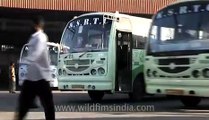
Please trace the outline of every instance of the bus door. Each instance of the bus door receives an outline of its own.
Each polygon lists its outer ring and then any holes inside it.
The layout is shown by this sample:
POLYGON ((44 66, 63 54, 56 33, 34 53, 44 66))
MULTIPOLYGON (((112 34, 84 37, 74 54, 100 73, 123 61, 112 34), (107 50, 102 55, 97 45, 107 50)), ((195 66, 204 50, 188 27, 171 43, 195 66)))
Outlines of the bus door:
POLYGON ((123 91, 127 92, 131 90, 132 82, 131 76, 132 74, 131 69, 132 71, 131 65, 132 67, 132 55, 131 42, 130 44, 132 37, 132 33, 128 32, 125 32, 117 31, 116 42, 116 69, 116 87, 115 85, 116 91, 123 91))

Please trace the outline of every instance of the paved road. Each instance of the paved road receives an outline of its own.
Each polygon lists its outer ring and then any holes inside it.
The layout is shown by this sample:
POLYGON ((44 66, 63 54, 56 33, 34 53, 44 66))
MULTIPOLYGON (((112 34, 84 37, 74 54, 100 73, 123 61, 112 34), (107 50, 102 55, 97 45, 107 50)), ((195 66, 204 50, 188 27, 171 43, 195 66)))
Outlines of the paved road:
MULTIPOLYGON (((146 97, 142 102, 138 103, 134 103, 129 101, 127 95, 123 94, 109 95, 105 95, 104 100, 99 103, 92 103, 89 98, 87 93, 83 92, 57 92, 57 91, 53 93, 54 95, 54 99, 56 107, 62 106, 61 110, 57 110, 56 115, 57 120, 98 120, 143 120, 174 120, 178 119, 183 120, 204 120, 209 118, 209 99, 204 99, 198 107, 194 109, 188 109, 183 106, 177 99, 171 98, 167 98, 163 96, 158 96, 146 97), (132 109, 136 110, 136 106, 139 106, 138 112, 133 112, 132 109), (69 106, 66 108, 63 111, 63 106, 69 106), (120 109, 121 112, 115 112, 120 109), (70 109, 68 108, 70 105, 70 109), (144 107, 142 108, 139 107, 144 107)), ((18 94, 10 94, 6 92, 0 92, 0 120, 12 120, 16 106, 18 94)), ((44 116, 42 107, 38 108, 40 109, 35 109, 31 110, 26 119, 35 120, 43 120, 44 116)))

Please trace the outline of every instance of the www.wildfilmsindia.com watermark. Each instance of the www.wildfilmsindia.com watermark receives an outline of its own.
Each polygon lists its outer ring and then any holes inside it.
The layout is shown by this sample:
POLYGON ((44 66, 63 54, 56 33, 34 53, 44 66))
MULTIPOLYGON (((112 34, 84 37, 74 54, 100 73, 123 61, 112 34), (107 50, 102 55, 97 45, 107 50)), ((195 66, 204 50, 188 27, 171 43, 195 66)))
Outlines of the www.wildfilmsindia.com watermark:
POLYGON ((127 103, 120 105, 114 104, 108 105, 104 105, 97 103, 93 104, 89 104, 79 105, 55 105, 55 111, 58 112, 154 112, 155 110, 155 106, 153 105, 135 105, 125 104, 127 103))

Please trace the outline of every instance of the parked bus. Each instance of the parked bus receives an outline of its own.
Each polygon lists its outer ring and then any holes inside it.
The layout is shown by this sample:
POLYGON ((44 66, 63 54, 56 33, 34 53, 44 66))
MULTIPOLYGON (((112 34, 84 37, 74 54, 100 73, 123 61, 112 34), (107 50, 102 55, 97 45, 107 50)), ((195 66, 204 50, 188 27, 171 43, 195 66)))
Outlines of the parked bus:
POLYGON ((144 44, 146 39, 148 35, 148 31, 151 23, 151 19, 136 17, 123 14, 115 13, 106 13, 99 12, 97 13, 92 13, 84 14, 80 16, 75 18, 68 23, 63 33, 60 45, 65 47, 61 52, 59 56, 58 68, 59 80, 58 88, 61 90, 81 90, 88 91, 89 96, 93 101, 97 101, 102 99, 105 93, 113 93, 118 92, 129 93, 130 97, 134 100, 140 100, 144 94, 145 90, 143 75, 144 44))
POLYGON ((199 0, 188 0, 186 1, 181 1, 171 5, 165 7, 157 12, 153 19, 146 48, 145 67, 145 72, 146 90, 148 93, 155 94, 174 95, 179 97, 182 102, 185 106, 193 107, 199 104, 201 100, 201 97, 209 97, 209 16, 209 1, 199 0))
MULTIPOLYGON (((50 86, 54 88, 57 88, 58 87, 57 72, 57 61, 59 48, 59 44, 50 42, 47 42, 48 49, 50 61, 51 65, 50 63, 51 76, 52 80, 50 80, 50 86)), ((27 64, 22 63, 22 59, 23 61, 24 57, 27 57, 28 53, 28 46, 29 45, 25 44, 22 49, 21 52, 19 62, 19 76, 18 74, 19 78, 19 86, 21 86, 23 82, 23 79, 24 81, 27 73, 27 64)))

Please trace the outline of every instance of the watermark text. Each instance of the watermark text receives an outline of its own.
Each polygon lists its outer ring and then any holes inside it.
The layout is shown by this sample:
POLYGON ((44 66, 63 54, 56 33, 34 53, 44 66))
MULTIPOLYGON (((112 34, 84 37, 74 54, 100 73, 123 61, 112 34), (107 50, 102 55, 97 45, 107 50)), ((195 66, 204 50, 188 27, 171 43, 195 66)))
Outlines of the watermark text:
POLYGON ((58 112, 154 112, 155 110, 155 109, 154 105, 136 105, 126 104, 122 104, 118 105, 118 104, 105 105, 98 103, 94 103, 96 104, 92 104, 76 105, 55 105, 55 111, 58 112))

